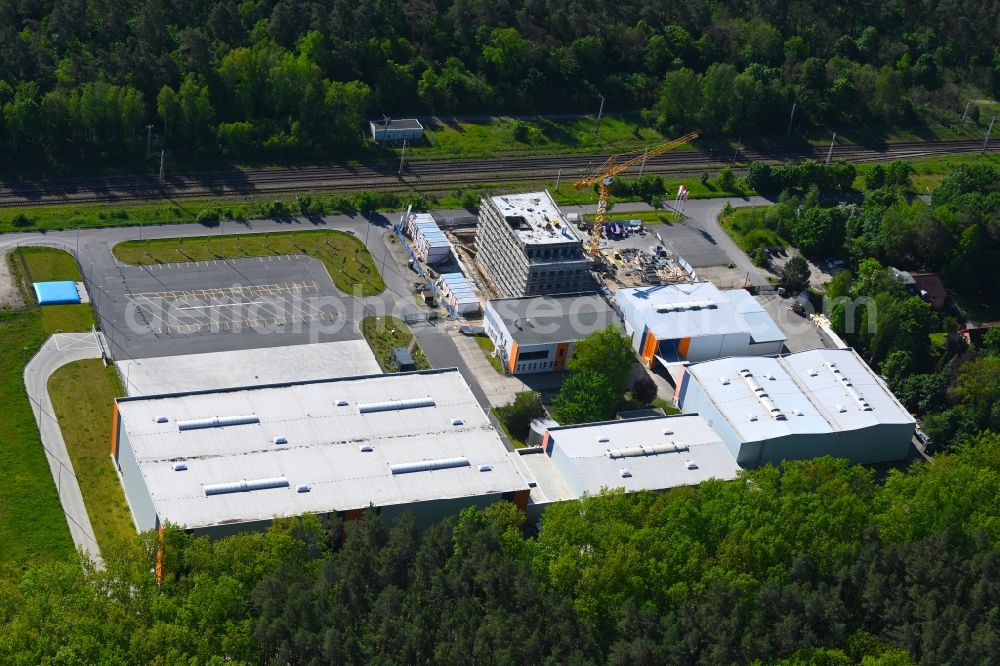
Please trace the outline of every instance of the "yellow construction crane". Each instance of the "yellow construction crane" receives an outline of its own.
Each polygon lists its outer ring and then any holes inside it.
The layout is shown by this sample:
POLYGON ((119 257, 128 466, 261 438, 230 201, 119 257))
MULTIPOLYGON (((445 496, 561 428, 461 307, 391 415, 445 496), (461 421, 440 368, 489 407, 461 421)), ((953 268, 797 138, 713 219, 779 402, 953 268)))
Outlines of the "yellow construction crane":
POLYGON ((612 155, 608 160, 603 169, 596 175, 573 184, 578 191, 599 183, 599 200, 590 239, 587 245, 587 253, 592 256, 597 256, 599 249, 601 235, 607 212, 608 201, 611 193, 611 184, 613 177, 649 159, 695 139, 699 136, 699 131, 694 131, 684 136, 657 146, 646 152, 642 155, 630 160, 616 164, 617 155, 612 155))

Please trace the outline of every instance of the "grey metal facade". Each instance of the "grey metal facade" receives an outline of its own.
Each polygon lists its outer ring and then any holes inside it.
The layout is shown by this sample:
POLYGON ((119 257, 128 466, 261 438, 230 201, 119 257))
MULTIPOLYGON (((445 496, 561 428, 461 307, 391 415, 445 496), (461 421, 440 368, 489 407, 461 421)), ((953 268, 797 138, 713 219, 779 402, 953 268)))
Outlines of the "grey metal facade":
POLYGON ((118 430, 118 444, 116 460, 126 498, 138 531, 142 532, 157 528, 157 514, 131 445, 120 416, 115 417, 119 419, 118 430))

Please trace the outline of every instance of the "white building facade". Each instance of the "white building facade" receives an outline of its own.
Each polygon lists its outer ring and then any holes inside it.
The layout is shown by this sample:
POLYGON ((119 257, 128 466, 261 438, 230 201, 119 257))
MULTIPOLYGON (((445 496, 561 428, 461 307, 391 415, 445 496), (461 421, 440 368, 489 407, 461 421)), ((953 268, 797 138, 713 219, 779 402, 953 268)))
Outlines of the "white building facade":
POLYGON ((722 438, 741 467, 757 467, 786 460, 807 459, 828 455, 847 459, 854 463, 873 463, 900 460, 909 455, 916 422, 882 381, 852 349, 818 349, 775 358, 728 358, 690 365, 685 368, 677 386, 676 401, 684 413, 698 413, 722 438))
POLYGON ((664 364, 683 362, 696 362, 731 356, 751 356, 776 354, 782 351, 786 337, 755 298, 745 290, 722 291, 709 282, 694 282, 621 289, 616 292, 616 301, 624 319, 625 330, 644 365, 651 368, 655 361, 664 364))
POLYGON ((589 335, 610 325, 620 328, 620 320, 604 299, 594 292, 490 300, 485 308, 483 321, 486 335, 493 341, 498 359, 509 374, 521 374, 562 371, 574 352, 575 343, 589 335))

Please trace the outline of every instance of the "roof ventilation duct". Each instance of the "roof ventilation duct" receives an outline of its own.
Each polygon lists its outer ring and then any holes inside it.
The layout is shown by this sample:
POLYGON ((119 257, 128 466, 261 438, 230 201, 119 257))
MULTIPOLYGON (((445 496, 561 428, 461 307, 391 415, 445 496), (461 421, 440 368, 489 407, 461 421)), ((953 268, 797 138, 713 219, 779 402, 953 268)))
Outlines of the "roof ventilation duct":
POLYGON ((206 496, 210 496, 243 492, 267 489, 282 488, 290 486, 286 477, 275 477, 262 479, 248 480, 244 479, 240 481, 207 485, 204 486, 204 492, 206 496))
POLYGON ((390 465, 390 470, 393 475, 457 468, 470 466, 468 459, 464 457, 436 459, 390 465))
POLYGON ((425 398, 419 398, 359 404, 358 407, 360 413, 362 414, 413 409, 436 406, 433 398, 427 397, 425 398))

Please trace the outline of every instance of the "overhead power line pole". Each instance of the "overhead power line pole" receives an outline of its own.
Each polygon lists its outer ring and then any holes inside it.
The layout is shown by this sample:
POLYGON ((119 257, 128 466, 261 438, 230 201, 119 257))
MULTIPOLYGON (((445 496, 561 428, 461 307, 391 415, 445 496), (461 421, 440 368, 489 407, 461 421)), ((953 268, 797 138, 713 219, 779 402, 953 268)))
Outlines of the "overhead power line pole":
POLYGON ((991 135, 992 129, 996 120, 997 115, 994 115, 986 132, 985 136, 982 150, 985 152, 989 140, 991 135))
POLYGON ((828 153, 825 163, 829 165, 832 155, 836 139, 836 132, 834 132, 833 135, 828 153))
POLYGON ((797 107, 797 103, 793 103, 791 111, 787 130, 786 137, 790 137, 791 130, 792 130, 794 116, 797 107))
POLYGON ((600 127, 603 114, 603 110, 605 102, 605 97, 601 94, 598 95, 601 100, 599 110, 597 121, 594 132, 596 136, 599 132, 600 127))

